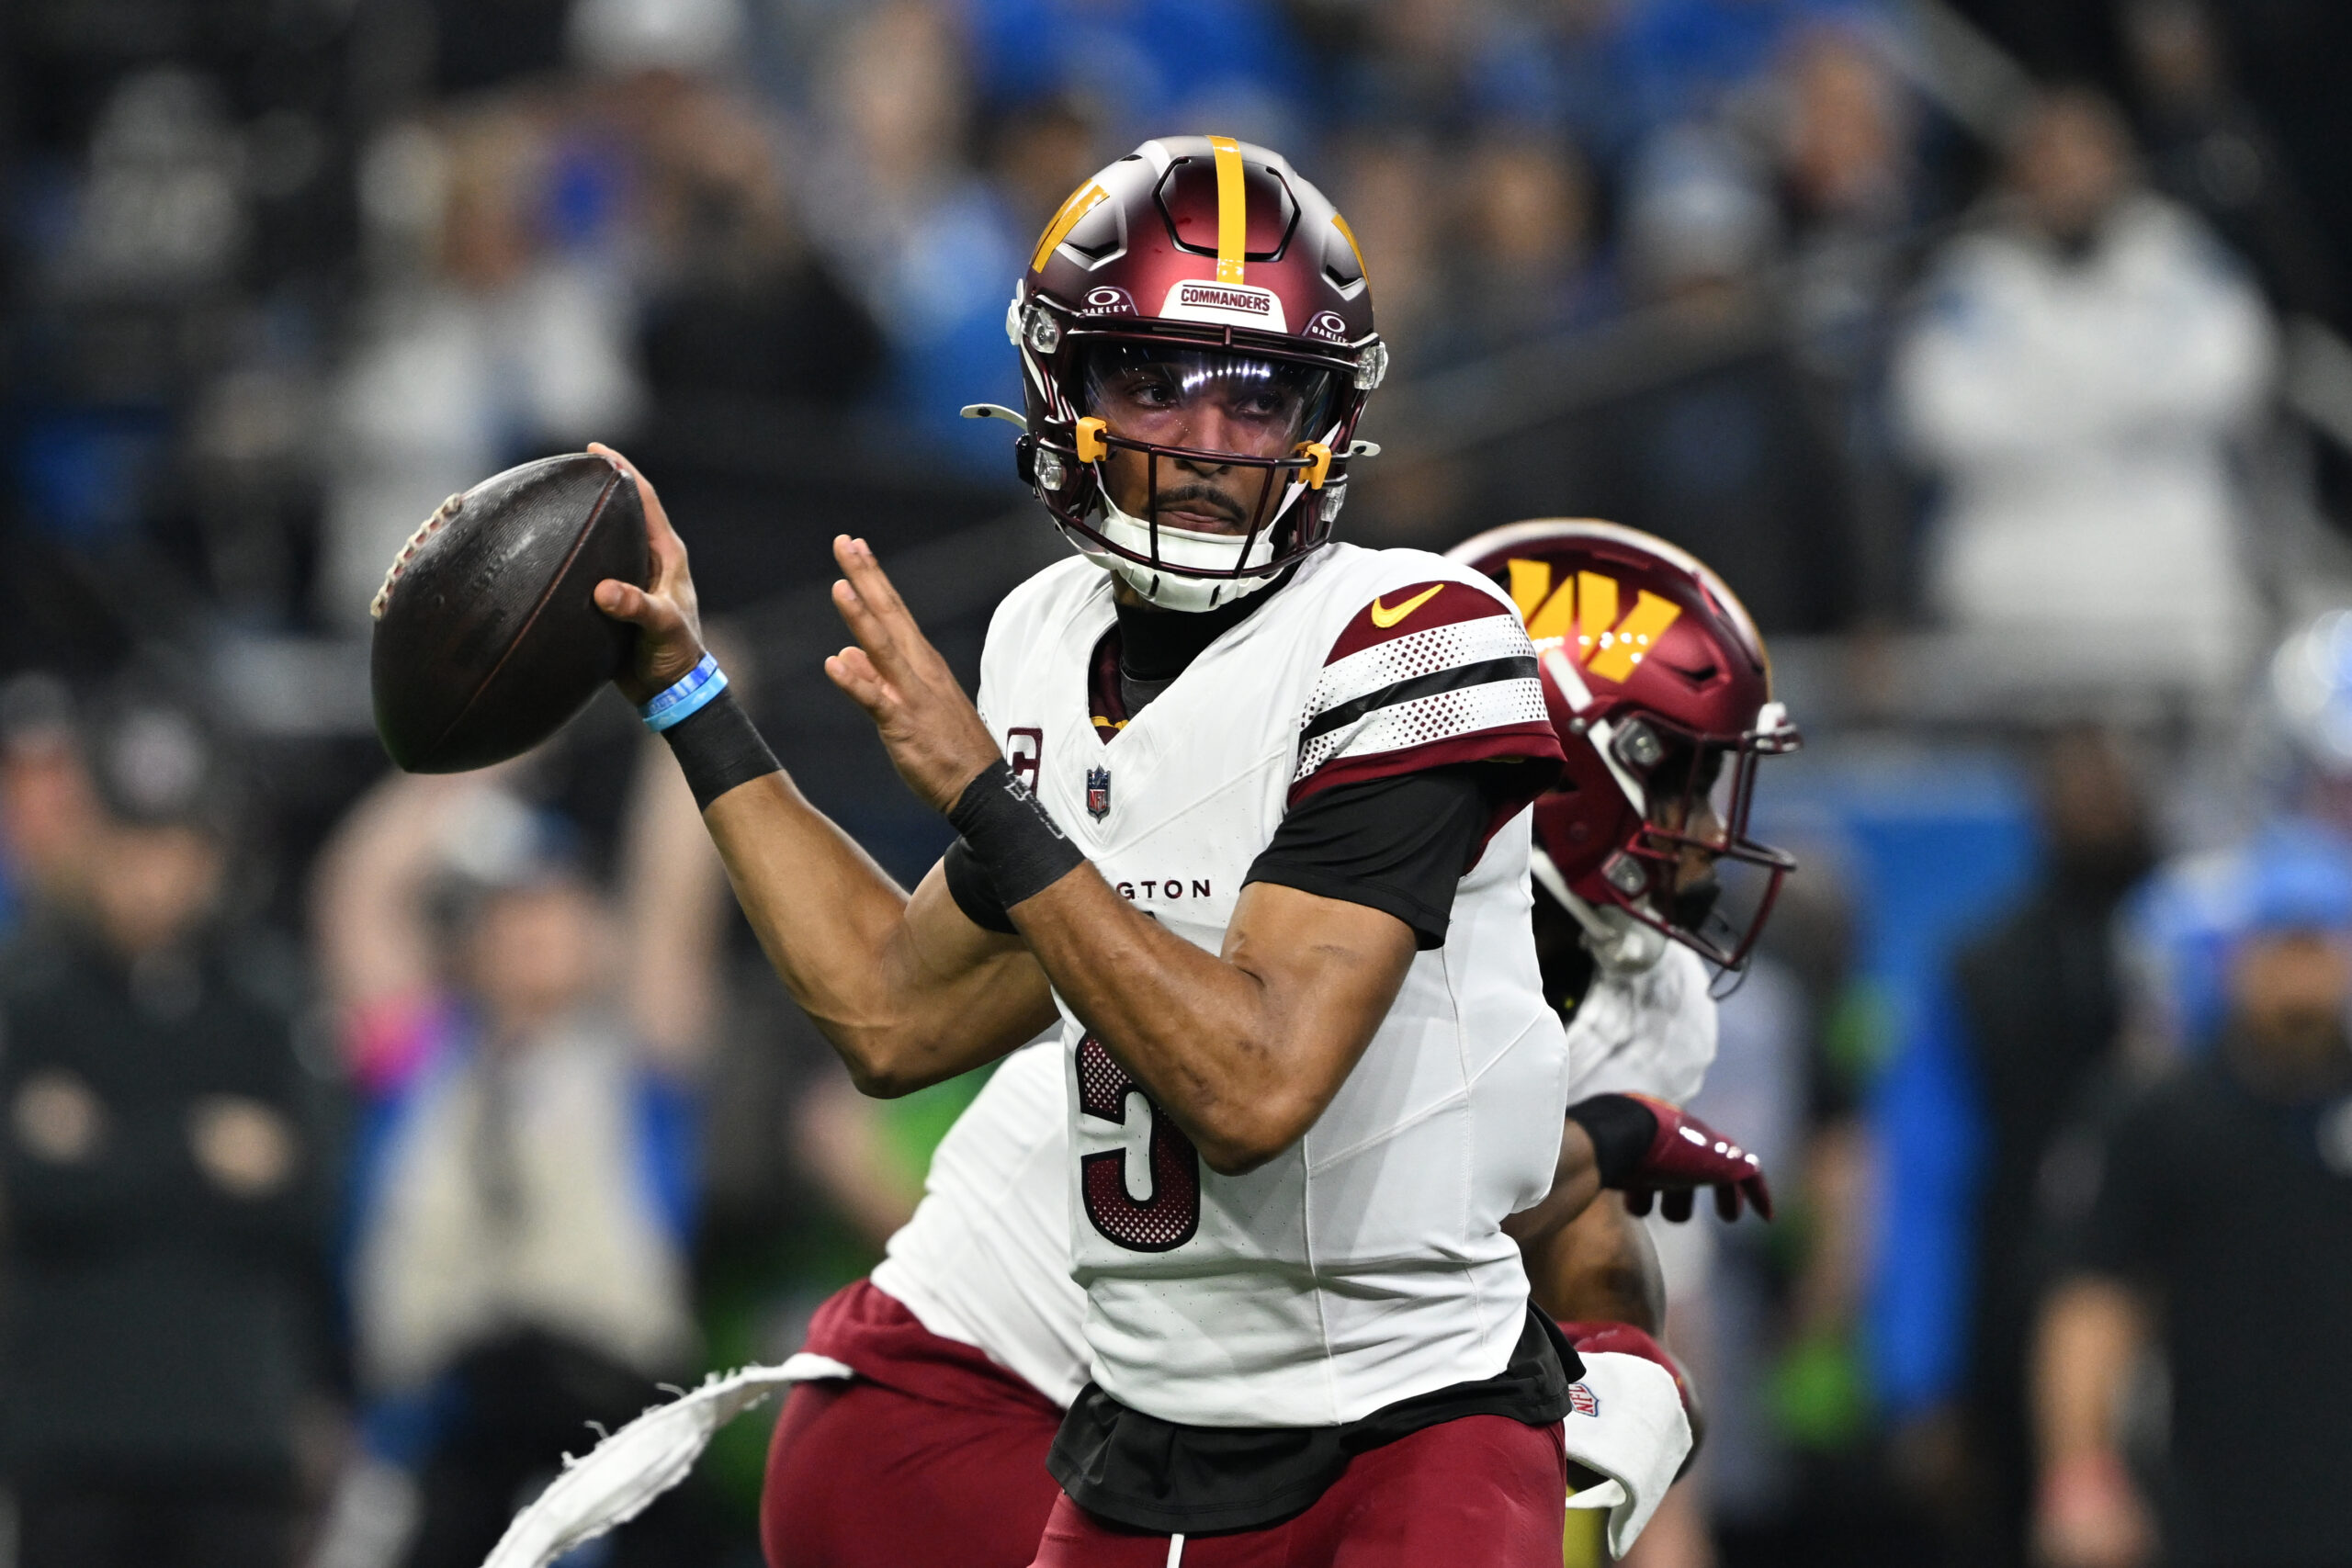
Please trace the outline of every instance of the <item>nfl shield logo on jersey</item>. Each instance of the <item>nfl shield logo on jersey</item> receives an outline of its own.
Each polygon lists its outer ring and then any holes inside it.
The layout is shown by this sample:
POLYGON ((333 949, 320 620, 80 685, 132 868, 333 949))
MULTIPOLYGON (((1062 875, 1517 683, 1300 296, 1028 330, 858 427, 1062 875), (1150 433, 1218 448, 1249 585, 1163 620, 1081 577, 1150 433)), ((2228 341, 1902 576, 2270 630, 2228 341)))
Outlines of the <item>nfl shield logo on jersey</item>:
POLYGON ((1086 776, 1085 803, 1090 816, 1099 822, 1106 816, 1110 808, 1111 774, 1106 767, 1091 768, 1086 776))

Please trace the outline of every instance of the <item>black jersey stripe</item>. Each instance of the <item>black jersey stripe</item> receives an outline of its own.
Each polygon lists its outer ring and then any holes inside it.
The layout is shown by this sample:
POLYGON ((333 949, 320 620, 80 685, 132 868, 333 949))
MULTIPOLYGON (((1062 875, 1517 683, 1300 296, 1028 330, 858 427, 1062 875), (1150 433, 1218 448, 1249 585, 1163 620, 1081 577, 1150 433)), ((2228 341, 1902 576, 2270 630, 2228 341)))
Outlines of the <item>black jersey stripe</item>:
POLYGON ((1535 658, 1522 654, 1460 665, 1401 681, 1328 709, 1312 718, 1302 729, 1302 743, 1346 726, 1380 708, 1478 685, 1512 680, 1538 678, 1538 666, 1535 658))

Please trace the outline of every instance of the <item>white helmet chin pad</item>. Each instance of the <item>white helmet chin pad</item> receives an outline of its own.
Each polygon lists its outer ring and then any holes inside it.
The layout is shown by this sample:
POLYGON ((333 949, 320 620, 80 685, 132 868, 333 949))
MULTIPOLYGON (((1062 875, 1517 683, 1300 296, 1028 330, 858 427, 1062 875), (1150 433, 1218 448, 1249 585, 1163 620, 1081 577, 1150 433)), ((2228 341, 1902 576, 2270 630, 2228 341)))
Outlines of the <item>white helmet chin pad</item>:
MULTIPOLYGON (((1069 536, 1088 558, 1125 582, 1147 602, 1158 607, 1179 612, 1204 612, 1255 590, 1282 569, 1269 565, 1274 553, 1272 522, 1250 543, 1247 560, 1238 558, 1239 536, 1159 525, 1156 556, 1169 570, 1162 570, 1094 547, 1078 535, 1069 536), (1226 571, 1251 567, 1268 567, 1263 575, 1208 578, 1189 575, 1189 570, 1226 571)), ((1138 556, 1154 554, 1153 529, 1148 523, 1122 510, 1105 495, 1102 519, 1095 525, 1106 538, 1138 556)))

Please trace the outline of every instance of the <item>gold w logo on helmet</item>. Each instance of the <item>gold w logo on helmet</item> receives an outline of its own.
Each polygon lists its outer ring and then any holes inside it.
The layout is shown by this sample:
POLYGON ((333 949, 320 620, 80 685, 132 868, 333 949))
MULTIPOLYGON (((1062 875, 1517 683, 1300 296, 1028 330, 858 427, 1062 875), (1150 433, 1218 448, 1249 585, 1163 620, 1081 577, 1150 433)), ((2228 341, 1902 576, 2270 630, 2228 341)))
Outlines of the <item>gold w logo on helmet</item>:
POLYGON ((1655 643, 1681 615, 1681 607, 1644 589, 1639 592, 1632 610, 1619 619, 1620 583, 1604 574, 1581 570, 1554 590, 1552 564, 1545 560, 1513 558, 1509 561, 1510 592, 1533 642, 1555 641, 1594 674, 1613 682, 1624 682, 1655 643))

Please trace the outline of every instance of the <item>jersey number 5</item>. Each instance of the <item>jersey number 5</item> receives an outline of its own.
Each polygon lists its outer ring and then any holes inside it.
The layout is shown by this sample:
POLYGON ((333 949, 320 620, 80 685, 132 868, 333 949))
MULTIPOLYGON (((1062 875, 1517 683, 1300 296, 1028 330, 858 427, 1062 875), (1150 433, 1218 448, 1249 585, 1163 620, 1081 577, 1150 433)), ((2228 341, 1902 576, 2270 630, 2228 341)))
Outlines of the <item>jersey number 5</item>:
POLYGON ((1081 1156, 1081 1189, 1086 1213, 1097 1230, 1111 1242, 1132 1251, 1162 1252, 1182 1246, 1196 1234, 1200 1214, 1200 1163, 1195 1146, 1091 1033, 1076 1048, 1080 1106, 1084 1114, 1125 1126, 1130 1099, 1140 1100, 1148 1124, 1148 1164, 1151 1180, 1151 1197, 1139 1201, 1130 1195, 1125 1175, 1126 1154, 1122 1149, 1081 1156))

